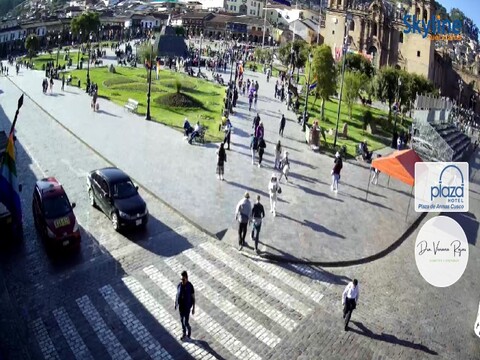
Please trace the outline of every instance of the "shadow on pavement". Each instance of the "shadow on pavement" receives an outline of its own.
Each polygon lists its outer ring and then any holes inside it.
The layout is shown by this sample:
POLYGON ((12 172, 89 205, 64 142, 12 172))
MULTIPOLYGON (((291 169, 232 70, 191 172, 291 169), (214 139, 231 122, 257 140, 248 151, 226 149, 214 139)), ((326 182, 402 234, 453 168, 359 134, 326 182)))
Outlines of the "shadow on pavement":
POLYGON ((318 232, 324 233, 330 236, 336 237, 338 238, 345 239, 345 236, 344 236, 333 231, 328 229, 321 225, 308 220, 305 220, 301 221, 280 213, 278 215, 279 219, 280 217, 298 223, 298 224, 310 227, 313 231, 318 232))
POLYGON ((108 116, 117 117, 117 118, 120 117, 116 115, 105 111, 103 110, 99 110, 97 111, 96 112, 96 113, 108 115, 108 116))
POLYGON ((314 190, 308 187, 297 184, 296 186, 300 189, 309 194, 326 198, 336 201, 340 202, 344 202, 343 200, 335 197, 333 197, 325 193, 314 190))
POLYGON ((375 334, 364 325, 360 322, 352 321, 352 323, 356 325, 360 330, 349 328, 350 331, 370 338, 372 339, 406 347, 416 350, 422 351, 431 355, 438 355, 438 353, 421 344, 418 344, 407 340, 403 340, 398 338, 394 335, 385 333, 379 334, 375 334))
POLYGON ((126 238, 154 254, 164 257, 174 256, 192 247, 188 239, 178 233, 173 229, 167 226, 151 214, 150 213, 148 223, 144 229, 137 228, 127 229, 121 232, 126 238))
MULTIPOLYGON (((247 191, 251 193, 250 194, 251 199, 254 199, 254 194, 258 194, 268 199, 269 198, 269 194, 267 192, 263 191, 238 183, 234 181, 231 181, 225 180, 225 182, 233 186, 238 187, 247 191)), ((290 203, 288 201, 284 200, 280 197, 278 197, 276 201, 284 203, 290 203)))
POLYGON ((372 205, 388 210, 393 211, 393 209, 389 207, 384 205, 377 202, 373 202, 367 199, 359 197, 350 194, 346 194, 345 192, 345 195, 354 199, 364 202, 366 202, 372 205))
MULTIPOLYGON (((366 189, 355 186, 345 182, 342 182, 341 184, 346 186, 351 187, 358 190, 362 191, 366 193, 367 191, 366 189)), ((374 185, 370 187, 368 194, 371 195, 383 198, 386 198, 386 196, 381 194, 376 193, 371 191, 370 189, 374 188, 374 186, 378 186, 379 185, 374 185)))

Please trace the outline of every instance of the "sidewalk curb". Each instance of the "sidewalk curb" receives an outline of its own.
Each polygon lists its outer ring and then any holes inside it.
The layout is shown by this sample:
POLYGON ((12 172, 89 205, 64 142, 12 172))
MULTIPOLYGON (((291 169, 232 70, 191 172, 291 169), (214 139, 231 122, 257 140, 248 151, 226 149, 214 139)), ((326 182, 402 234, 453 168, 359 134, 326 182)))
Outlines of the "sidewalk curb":
POLYGON ((387 255, 399 247, 418 227, 427 215, 428 213, 424 212, 411 224, 401 236, 385 249, 373 255, 372 255, 358 259, 351 260, 335 261, 330 262, 295 259, 289 259, 285 257, 261 252, 259 254, 260 257, 274 262, 290 264, 298 264, 314 266, 328 267, 332 268, 339 267, 347 267, 359 265, 371 262, 379 259, 387 255))
MULTIPOLYGON (((86 142, 62 123, 59 121, 30 96, 11 79, 8 76, 8 80, 16 87, 33 103, 37 106, 54 121, 60 126, 64 129, 75 138, 92 151, 103 160, 112 166, 116 167, 116 165, 111 161, 86 142)), ((133 181, 141 187, 143 191, 147 193, 183 219, 188 223, 211 237, 217 240, 219 240, 217 236, 187 217, 175 208, 165 201, 159 197, 140 182, 135 179, 136 178, 131 177, 133 181)))

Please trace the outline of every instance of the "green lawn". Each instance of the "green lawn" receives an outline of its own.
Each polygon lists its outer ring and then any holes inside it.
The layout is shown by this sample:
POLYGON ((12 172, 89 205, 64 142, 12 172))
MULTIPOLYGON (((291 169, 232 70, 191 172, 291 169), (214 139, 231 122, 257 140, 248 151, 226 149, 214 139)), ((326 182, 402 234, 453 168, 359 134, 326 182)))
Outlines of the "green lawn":
MULTIPOLYGON (((349 120, 348 111, 348 107, 342 102, 337 141, 337 148, 346 145, 347 149, 347 153, 351 156, 355 156, 356 148, 360 141, 367 140, 370 150, 376 150, 386 146, 390 146, 393 128, 393 121, 388 122, 388 113, 372 107, 359 104, 354 105, 352 111, 352 118, 349 120), (372 113, 376 131, 373 135, 368 133, 362 129, 364 114, 368 109, 372 113), (348 139, 342 138, 342 131, 345 121, 348 125, 348 139)), ((325 103, 325 120, 321 121, 320 113, 321 109, 321 99, 317 100, 313 107, 314 97, 309 96, 309 105, 310 123, 312 124, 314 120, 318 120, 321 127, 325 129, 327 140, 327 149, 333 152, 334 133, 335 129, 338 109, 338 101, 334 99, 325 103), (332 129, 331 136, 327 133, 332 129)), ((397 132, 406 131, 411 122, 411 118, 401 121, 400 116, 397 120, 397 132)), ((303 110, 304 99, 301 103, 300 110, 303 110)), ((324 145, 323 138, 322 145, 324 145)))
MULTIPOLYGON (((35 69, 40 70, 42 69, 42 66, 51 61, 53 61, 55 66, 56 65, 57 57, 57 53, 58 52, 54 51, 50 54, 42 54, 32 58, 32 60, 35 66, 35 69)), ((58 58, 59 62, 59 65, 62 66, 67 62, 64 60, 65 52, 61 51, 60 50, 58 58)), ((77 57, 77 53, 76 52, 74 53, 70 52, 70 54, 73 58, 73 63, 76 64, 77 57)), ((29 57, 25 56, 24 59, 29 60, 30 60, 29 57)))
MULTIPOLYGON (((201 79, 190 77, 186 75, 161 70, 159 80, 155 80, 155 72, 152 72, 152 79, 151 116, 155 120, 171 127, 183 130, 184 117, 188 117, 192 126, 198 121, 207 128, 206 141, 223 141, 223 134, 217 130, 221 118, 222 104, 225 94, 225 87, 201 79), (181 92, 200 102, 201 107, 172 107, 158 104, 157 100, 163 96, 176 93, 175 85, 178 80, 182 85, 181 92)), ((90 77, 91 81, 98 84, 100 97, 106 98, 122 106, 131 98, 139 102, 138 113, 142 115, 146 114, 147 95, 148 91, 147 72, 144 68, 115 67, 116 73, 110 73, 106 67, 100 68, 90 68, 90 77)), ((71 71, 74 85, 80 78, 82 85, 85 89, 86 75, 86 69, 71 71)))

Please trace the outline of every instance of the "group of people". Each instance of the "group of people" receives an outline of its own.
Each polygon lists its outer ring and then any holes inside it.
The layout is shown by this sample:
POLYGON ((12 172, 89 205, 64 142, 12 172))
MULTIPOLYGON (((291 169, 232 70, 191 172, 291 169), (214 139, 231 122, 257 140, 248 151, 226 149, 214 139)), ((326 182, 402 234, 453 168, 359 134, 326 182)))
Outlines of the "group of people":
POLYGON ((198 137, 202 136, 203 129, 199 121, 198 120, 194 127, 192 127, 190 123, 186 117, 184 120, 183 130, 184 128, 184 134, 189 144, 192 144, 194 140, 198 137))

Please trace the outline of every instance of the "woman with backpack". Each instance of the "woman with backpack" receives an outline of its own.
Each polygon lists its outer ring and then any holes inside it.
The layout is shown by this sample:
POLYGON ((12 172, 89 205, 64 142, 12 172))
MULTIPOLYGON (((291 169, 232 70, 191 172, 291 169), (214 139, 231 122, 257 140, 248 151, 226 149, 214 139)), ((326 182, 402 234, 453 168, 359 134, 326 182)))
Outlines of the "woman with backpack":
POLYGON ((268 187, 269 194, 270 200, 270 211, 273 215, 275 218, 276 214, 276 210, 277 194, 281 193, 281 189, 278 182, 276 173, 273 173, 270 181, 268 187))

